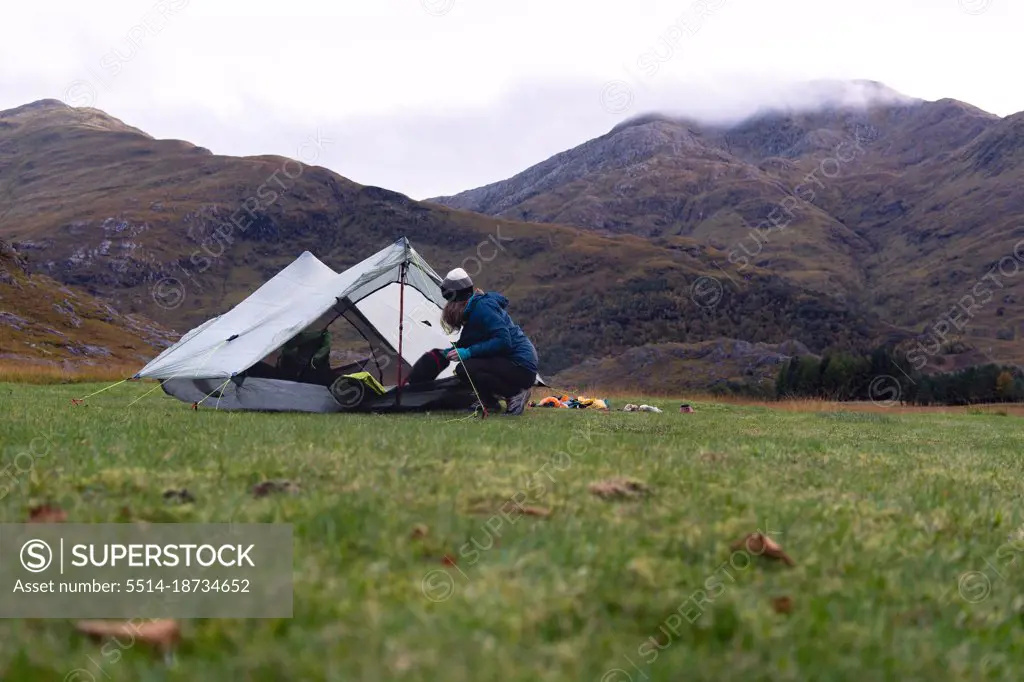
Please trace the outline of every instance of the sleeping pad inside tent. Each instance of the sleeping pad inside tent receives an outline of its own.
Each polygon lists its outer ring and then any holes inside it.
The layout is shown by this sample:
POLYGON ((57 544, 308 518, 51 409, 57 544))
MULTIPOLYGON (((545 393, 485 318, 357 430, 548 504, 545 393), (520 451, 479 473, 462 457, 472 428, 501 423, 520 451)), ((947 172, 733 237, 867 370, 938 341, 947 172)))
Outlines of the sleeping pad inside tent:
POLYGON ((445 303, 440 290, 441 278, 404 237, 341 273, 335 272, 308 251, 229 311, 195 327, 138 372, 134 378, 157 378, 166 393, 185 402, 222 410, 329 412, 379 412, 466 409, 476 401, 472 390, 454 377, 454 364, 442 371, 434 381, 416 385, 407 383, 414 362, 431 349, 450 347, 458 336, 443 333, 440 316, 445 303), (331 367, 331 342, 337 334, 359 340, 369 351, 337 367, 331 367))

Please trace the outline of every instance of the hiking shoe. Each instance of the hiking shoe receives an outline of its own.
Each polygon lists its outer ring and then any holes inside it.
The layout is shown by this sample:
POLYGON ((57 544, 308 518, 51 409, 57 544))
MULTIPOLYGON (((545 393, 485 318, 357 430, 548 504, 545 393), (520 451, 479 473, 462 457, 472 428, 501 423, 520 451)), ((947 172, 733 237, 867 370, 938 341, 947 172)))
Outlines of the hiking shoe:
MULTIPOLYGON (((491 414, 496 413, 501 409, 500 403, 496 402, 495 403, 485 405, 487 413, 491 414)), ((473 404, 469 409, 470 412, 474 413, 482 411, 482 404, 478 401, 473 404)))
POLYGON ((507 406, 506 415, 522 415, 526 406, 526 404, 531 394, 531 389, 527 388, 508 399, 507 406))

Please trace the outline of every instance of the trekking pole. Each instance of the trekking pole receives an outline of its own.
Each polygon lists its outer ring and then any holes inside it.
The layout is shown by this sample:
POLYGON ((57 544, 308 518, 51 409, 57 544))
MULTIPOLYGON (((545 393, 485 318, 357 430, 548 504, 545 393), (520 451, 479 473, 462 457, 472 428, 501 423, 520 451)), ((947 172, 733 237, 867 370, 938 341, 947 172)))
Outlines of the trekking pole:
MULTIPOLYGON (((482 419, 486 417, 488 413, 486 406, 475 386, 475 385, 464 362, 459 358, 458 362, 462 365, 467 378, 476 397, 481 407, 482 413, 482 419)), ((457 355, 457 347, 452 343, 451 349, 456 351, 457 355)))

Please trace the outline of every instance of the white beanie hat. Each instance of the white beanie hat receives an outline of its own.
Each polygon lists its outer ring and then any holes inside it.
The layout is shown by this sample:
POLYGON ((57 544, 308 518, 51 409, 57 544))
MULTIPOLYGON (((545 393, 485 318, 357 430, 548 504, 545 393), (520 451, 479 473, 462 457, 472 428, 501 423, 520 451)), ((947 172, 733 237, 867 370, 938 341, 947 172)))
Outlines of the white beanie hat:
POLYGON ((461 268, 455 268, 448 273, 441 285, 442 293, 446 300, 457 300, 457 298, 469 298, 467 293, 471 294, 474 286, 472 280, 466 271, 461 268))

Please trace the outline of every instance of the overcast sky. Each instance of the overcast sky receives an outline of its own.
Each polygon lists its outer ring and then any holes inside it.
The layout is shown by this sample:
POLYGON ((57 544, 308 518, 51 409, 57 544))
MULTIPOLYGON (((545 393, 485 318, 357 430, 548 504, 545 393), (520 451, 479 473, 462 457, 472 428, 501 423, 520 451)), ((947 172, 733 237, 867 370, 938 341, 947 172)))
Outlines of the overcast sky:
POLYGON ((281 3, 234 0, 73 0, 37 0, 5 4, 0 32, 0 110, 45 98, 95 106, 157 137, 185 139, 222 154, 245 155, 271 153, 294 157, 309 138, 319 133, 327 151, 318 162, 357 182, 386 187, 419 199, 456 192, 506 178, 554 154, 602 134, 622 119, 653 110, 712 118, 741 116, 764 102, 796 97, 808 102, 807 90, 794 90, 792 84, 817 79, 870 79, 922 99, 956 98, 1003 116, 1024 110, 1024 89, 1019 84, 1019 34, 1024 24, 1024 0, 371 0, 291 0, 281 3))

